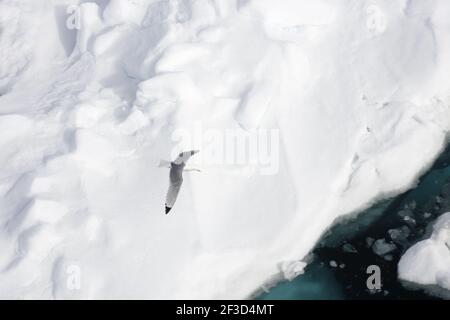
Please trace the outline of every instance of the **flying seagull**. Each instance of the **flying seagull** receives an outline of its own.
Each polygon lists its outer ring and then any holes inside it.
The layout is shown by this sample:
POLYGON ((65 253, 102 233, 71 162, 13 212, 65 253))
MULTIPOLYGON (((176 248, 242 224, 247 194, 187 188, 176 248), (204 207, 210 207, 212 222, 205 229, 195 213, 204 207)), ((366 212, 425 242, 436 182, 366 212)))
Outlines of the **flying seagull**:
POLYGON ((185 168, 186 163, 190 158, 192 156, 199 152, 199 150, 193 150, 180 153, 176 159, 172 162, 161 160, 159 167, 166 167, 170 168, 169 178, 170 182, 169 188, 166 196, 165 209, 165 214, 168 214, 172 208, 176 200, 183 181, 182 175, 183 171, 199 171, 201 170, 190 168, 185 168))

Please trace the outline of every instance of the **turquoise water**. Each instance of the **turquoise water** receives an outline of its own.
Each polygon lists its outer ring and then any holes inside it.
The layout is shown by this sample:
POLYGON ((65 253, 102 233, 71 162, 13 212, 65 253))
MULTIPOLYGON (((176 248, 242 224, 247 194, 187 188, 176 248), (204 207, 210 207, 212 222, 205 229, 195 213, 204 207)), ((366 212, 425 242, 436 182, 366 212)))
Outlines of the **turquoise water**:
POLYGON ((303 275, 291 281, 284 281, 270 289, 268 293, 261 294, 257 299, 265 300, 276 299, 408 299, 434 299, 421 290, 412 291, 405 288, 397 279, 397 264, 402 254, 414 243, 428 237, 429 224, 440 215, 450 210, 450 145, 435 162, 431 169, 425 173, 416 187, 407 192, 378 204, 364 212, 354 219, 336 224, 326 233, 313 251, 314 260, 307 266, 303 275), (377 239, 383 238, 389 241, 388 229, 407 227, 410 233, 406 241, 397 245, 398 249, 390 255, 389 259, 376 255, 367 243, 368 238, 377 239), (380 266, 382 273, 382 290, 375 292, 368 290, 366 286, 367 276, 366 267, 374 264, 380 266), (350 244, 358 253, 347 252, 342 249, 343 244, 350 244), (410 221, 405 221, 403 217, 405 213, 414 219, 414 224, 410 221), (330 261, 335 261, 338 267, 330 267, 330 261))

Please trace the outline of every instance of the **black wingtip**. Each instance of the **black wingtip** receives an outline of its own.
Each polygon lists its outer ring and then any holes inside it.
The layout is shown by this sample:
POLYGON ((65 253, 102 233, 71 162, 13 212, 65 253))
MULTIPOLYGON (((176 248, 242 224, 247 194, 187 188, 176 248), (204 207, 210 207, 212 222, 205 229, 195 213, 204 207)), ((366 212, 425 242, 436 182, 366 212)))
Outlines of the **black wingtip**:
POLYGON ((172 208, 167 206, 166 204, 165 209, 165 214, 168 214, 171 210, 172 208))

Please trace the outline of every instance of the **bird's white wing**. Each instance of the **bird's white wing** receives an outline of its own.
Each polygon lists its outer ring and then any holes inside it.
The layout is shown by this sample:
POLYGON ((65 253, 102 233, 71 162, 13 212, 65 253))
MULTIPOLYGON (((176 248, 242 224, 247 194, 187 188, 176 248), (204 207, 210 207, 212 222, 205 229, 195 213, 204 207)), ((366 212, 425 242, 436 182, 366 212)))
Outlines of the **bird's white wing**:
POLYGON ((182 182, 177 182, 179 183, 170 184, 169 187, 166 197, 166 206, 170 208, 172 208, 176 200, 180 189, 182 184, 182 182))

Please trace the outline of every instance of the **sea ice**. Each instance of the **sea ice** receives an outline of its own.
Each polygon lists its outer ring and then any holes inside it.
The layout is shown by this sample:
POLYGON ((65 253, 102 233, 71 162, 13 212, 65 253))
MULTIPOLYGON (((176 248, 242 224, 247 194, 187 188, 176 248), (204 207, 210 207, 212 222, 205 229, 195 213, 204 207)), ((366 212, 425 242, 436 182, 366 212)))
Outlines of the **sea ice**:
POLYGON ((450 297, 450 212, 442 215, 434 222, 432 235, 428 238, 419 242, 407 250, 400 260, 398 266, 398 277, 403 280, 422 286, 434 293, 441 295, 448 298, 450 297))
POLYGON ((397 248, 397 246, 395 244, 386 242, 386 239, 379 239, 375 241, 372 247, 374 253, 380 256, 383 256, 396 250, 397 248))

